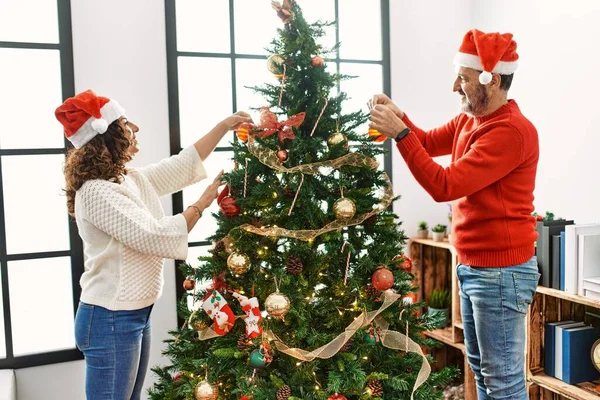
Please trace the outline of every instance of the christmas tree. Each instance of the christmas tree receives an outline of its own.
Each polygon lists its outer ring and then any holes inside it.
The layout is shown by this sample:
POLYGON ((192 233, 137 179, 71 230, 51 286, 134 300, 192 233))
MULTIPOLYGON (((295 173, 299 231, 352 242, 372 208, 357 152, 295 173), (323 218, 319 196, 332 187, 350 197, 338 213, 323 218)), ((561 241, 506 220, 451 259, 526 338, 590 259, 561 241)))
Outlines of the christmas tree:
POLYGON ((315 41, 324 35, 325 23, 307 23, 298 4, 287 0, 280 4, 273 1, 274 13, 283 23, 271 45, 267 66, 280 82, 253 88, 264 96, 267 106, 260 108, 260 121, 240 128, 233 144, 235 169, 224 178, 228 183, 219 197, 218 229, 211 239, 215 242, 211 257, 200 257, 198 265, 181 264, 187 293, 180 303, 179 312, 185 324, 174 332, 166 351, 173 365, 153 369, 159 378, 150 392, 151 399, 305 399, 421 399, 441 399, 440 386, 454 378, 454 369, 430 373, 430 361, 421 349, 434 343, 421 334, 438 321, 419 313, 420 303, 416 303, 410 259, 401 253, 406 238, 389 206, 394 199, 391 183, 374 158, 384 152, 378 131, 356 132, 369 118, 363 110, 343 115, 341 106, 347 95, 343 92, 332 95, 340 80, 351 78, 328 72, 323 59, 338 49, 324 49, 315 41))

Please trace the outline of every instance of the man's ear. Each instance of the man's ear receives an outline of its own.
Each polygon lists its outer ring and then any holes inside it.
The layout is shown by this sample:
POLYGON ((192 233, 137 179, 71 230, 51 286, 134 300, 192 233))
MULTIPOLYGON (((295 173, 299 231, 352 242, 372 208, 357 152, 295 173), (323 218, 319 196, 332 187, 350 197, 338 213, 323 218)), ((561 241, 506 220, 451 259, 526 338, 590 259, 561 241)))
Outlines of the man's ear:
POLYGON ((489 84, 490 87, 493 87, 497 89, 500 89, 501 82, 501 78, 500 74, 498 74, 494 73, 493 75, 492 73, 492 80, 489 84))

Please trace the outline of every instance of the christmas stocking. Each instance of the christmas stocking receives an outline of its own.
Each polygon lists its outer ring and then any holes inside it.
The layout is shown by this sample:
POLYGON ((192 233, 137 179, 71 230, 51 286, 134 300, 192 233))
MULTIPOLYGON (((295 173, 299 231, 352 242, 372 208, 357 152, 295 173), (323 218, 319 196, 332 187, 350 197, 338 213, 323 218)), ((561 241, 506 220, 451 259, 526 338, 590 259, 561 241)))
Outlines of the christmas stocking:
POLYGON ((214 322, 213 329, 218 335, 223 336, 227 333, 234 324, 235 320, 235 316, 224 297, 217 291, 213 290, 211 294, 204 302, 202 306, 204 310, 214 322))
POLYGON ((255 296, 249 299, 247 297, 235 292, 234 291, 233 296, 237 298, 241 305, 243 310, 246 314, 248 318, 245 318, 246 328, 246 335, 253 339, 261 335, 262 333, 262 327, 259 323, 262 321, 262 317, 259 306, 258 300, 255 296))

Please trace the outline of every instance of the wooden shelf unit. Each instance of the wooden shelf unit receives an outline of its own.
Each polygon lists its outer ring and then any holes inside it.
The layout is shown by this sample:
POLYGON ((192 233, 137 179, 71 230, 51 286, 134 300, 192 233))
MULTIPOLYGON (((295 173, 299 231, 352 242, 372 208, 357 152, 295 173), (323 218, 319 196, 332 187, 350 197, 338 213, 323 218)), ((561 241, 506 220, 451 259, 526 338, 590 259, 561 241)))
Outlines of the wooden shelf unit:
POLYGON ((573 386, 555 378, 549 377, 543 373, 538 373, 538 374, 530 376, 530 382, 552 393, 549 395, 557 394, 564 398, 574 400, 597 400, 599 395, 595 390, 595 385, 588 382, 573 386))
POLYGON ((600 400, 600 393, 595 390, 597 383, 588 382, 575 385, 571 385, 552 377, 547 376, 544 372, 544 347, 545 323, 570 319, 577 320, 582 320, 587 324, 599 324, 597 320, 593 319, 586 313, 591 312, 600 315, 600 301, 554 289, 542 286, 538 286, 528 313, 527 364, 528 368, 527 373, 529 384, 529 395, 531 400, 560 400, 564 399, 581 400, 600 400))
MULTIPOLYGON (((595 391, 597 383, 588 382, 576 385, 572 385, 548 376, 544 372, 544 327, 546 322, 550 322, 570 319, 583 320, 587 323, 600 323, 586 313, 590 311, 600 316, 600 301, 539 285, 528 312, 528 323, 526 353, 526 368, 530 400, 600 400, 600 393, 595 391)), ((461 352, 464 356, 465 400, 477 400, 474 377, 468 364, 465 352, 463 332, 464 328, 460 314, 460 298, 458 282, 456 275, 457 257, 454 248, 448 241, 436 242, 430 239, 410 238, 408 246, 413 263, 413 271, 416 283, 420 288, 418 300, 426 299, 434 288, 444 287, 452 290, 451 325, 447 328, 426 332, 426 335, 443 343, 461 352)))

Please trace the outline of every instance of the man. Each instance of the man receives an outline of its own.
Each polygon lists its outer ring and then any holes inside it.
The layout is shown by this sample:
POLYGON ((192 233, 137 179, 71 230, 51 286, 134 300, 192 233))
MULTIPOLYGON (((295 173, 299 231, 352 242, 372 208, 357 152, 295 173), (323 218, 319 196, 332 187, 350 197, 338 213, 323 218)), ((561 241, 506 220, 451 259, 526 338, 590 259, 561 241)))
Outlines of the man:
POLYGON ((539 278, 534 243, 537 237, 533 212, 533 195, 539 152, 537 132, 532 123, 525 118, 514 100, 508 100, 507 96, 517 64, 518 56, 512 34, 486 33, 473 29, 466 34, 455 58, 457 74, 453 89, 461 96, 462 113, 441 127, 426 131, 420 129, 385 95, 373 96, 370 126, 396 141, 398 149, 416 180, 438 202, 453 201, 453 240, 459 259, 457 273, 461 290, 461 309, 468 360, 475 375, 479 399, 527 399, 524 366, 524 356, 527 308, 535 292, 539 278), (432 157, 452 154, 452 163, 445 169, 433 161, 432 157))

